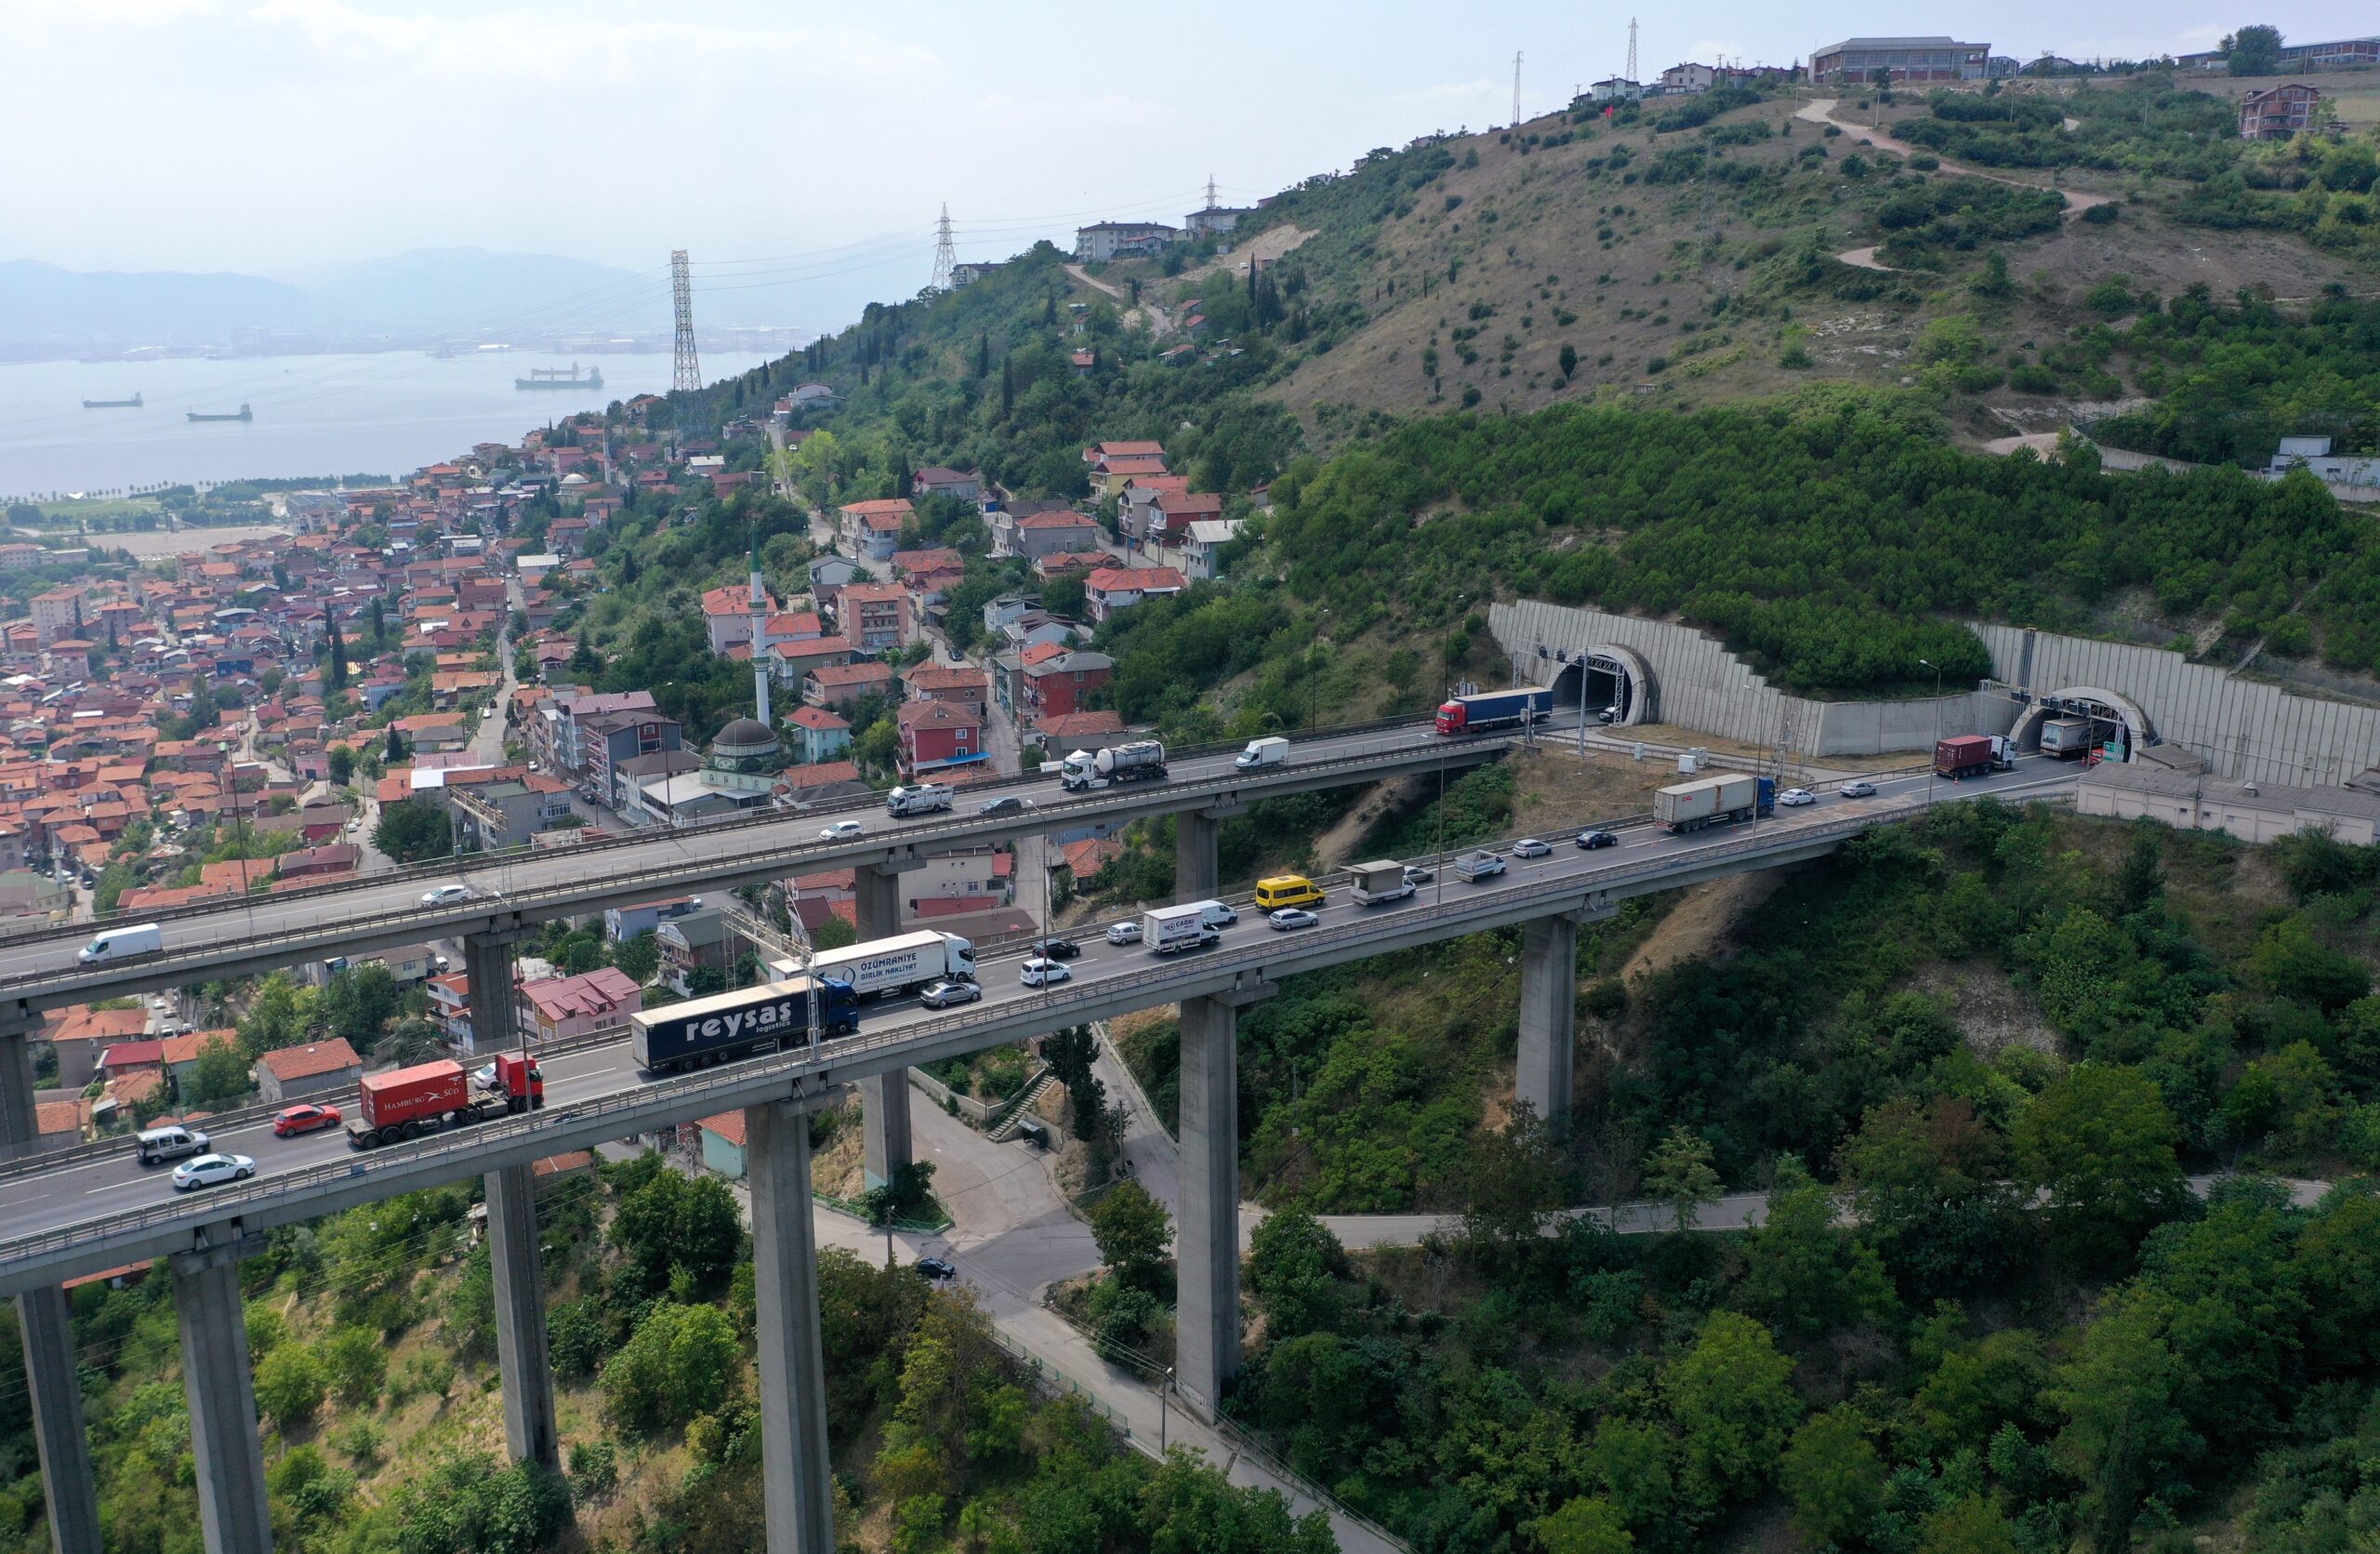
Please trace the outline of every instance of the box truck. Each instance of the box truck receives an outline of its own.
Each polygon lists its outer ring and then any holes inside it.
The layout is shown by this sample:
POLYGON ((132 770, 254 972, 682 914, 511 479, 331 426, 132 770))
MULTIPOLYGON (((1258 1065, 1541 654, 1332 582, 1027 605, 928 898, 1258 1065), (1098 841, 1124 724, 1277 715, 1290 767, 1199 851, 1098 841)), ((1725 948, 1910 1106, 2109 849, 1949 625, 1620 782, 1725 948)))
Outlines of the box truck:
POLYGON ((1407 898, 1413 895, 1415 886, 1405 866, 1398 862, 1377 861, 1354 865, 1350 870, 1355 883, 1350 897, 1357 905, 1371 905, 1407 898))
POLYGON ((1251 740, 1235 760, 1236 769, 1249 770, 1285 764, 1289 759, 1290 749, 1289 741, 1284 737, 1268 737, 1251 740))
POLYGON ((874 940, 816 954, 811 961, 812 974, 848 983, 856 997, 864 999, 895 992, 909 993, 932 981, 946 978, 976 979, 973 946, 970 940, 934 931, 920 931, 874 940))
POLYGON ((1141 740, 1091 752, 1078 750, 1067 756, 1061 764, 1061 784, 1067 792, 1095 790, 1127 782, 1163 780, 1167 775, 1165 748, 1157 740, 1141 740))
POLYGON ((1776 790, 1774 778, 1742 774, 1719 774, 1658 790, 1654 797, 1654 815, 1658 823, 1673 833, 1686 833, 1711 826, 1747 820, 1772 813, 1776 790))
POLYGON ((886 794, 887 813, 898 818, 952 809, 954 790, 948 784, 926 783, 910 786, 896 786, 886 794))
POLYGON ((1544 687, 1530 686, 1456 697, 1441 704, 1435 715, 1435 730, 1441 735, 1458 735, 1544 721, 1553 711, 1553 691, 1544 687))
POLYGON ((2050 719, 2044 722, 2041 729, 2040 747, 2043 753, 2060 759, 2074 759, 2086 755, 2095 743, 2092 721, 2086 718, 2069 716, 2050 719))
POLYGON ((844 1035, 859 1029, 859 1000, 850 981, 822 977, 795 977, 630 1016, 632 1051, 639 1065, 656 1075, 706 1066, 807 1042, 813 1014, 821 1035, 844 1035))
POLYGON ((452 1060, 440 1060, 366 1077, 361 1082, 358 1112, 345 1125, 350 1147, 366 1150, 444 1127, 461 1127, 491 1118, 542 1108, 545 1100, 542 1075, 534 1060, 511 1050, 496 1055, 494 1082, 488 1092, 474 1096, 467 1071, 452 1060))
POLYGON ((1221 931, 1210 922, 1205 902, 1149 909, 1142 919, 1143 943, 1155 954, 1167 955, 1217 942, 1221 931))

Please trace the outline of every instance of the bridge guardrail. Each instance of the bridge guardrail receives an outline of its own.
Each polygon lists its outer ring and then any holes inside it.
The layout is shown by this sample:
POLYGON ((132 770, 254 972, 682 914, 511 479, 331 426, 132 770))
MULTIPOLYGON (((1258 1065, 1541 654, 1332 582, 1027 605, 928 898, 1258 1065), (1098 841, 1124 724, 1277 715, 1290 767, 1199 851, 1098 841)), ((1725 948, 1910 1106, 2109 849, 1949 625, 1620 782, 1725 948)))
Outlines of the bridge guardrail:
MULTIPOLYGON (((453 876, 461 867, 494 868, 554 853, 525 843, 521 846, 423 862, 275 894, 277 899, 311 899, 414 880, 435 881, 453 876)), ((117 921, 166 922, 226 910, 241 897, 225 897, 172 907, 113 910, 65 924, 29 924, 20 933, 0 924, 0 947, 81 936, 86 932, 117 921)), ((882 807, 880 790, 705 824, 698 834, 716 837, 760 827, 795 823, 813 817, 882 807)), ((1421 730, 1428 721, 1405 718, 1329 726, 1288 736, 1294 744, 1396 729, 1421 730)), ((574 855, 651 843, 672 833, 653 828, 641 828, 624 832, 604 832, 588 841, 571 844, 574 855)), ((1046 780, 1038 770, 970 784, 963 790, 971 796, 1046 780)), ((1220 754, 1245 747, 1244 739, 1182 747, 1168 755, 1172 762, 1220 754)))
MULTIPOLYGON (((980 817, 956 817, 843 842, 811 838, 736 858, 738 875, 784 872, 839 855, 862 855, 879 849, 911 849, 969 841, 985 827, 980 817)), ((572 882, 537 887, 524 894, 496 894, 449 906, 403 908, 374 914, 369 923, 377 929, 418 922, 424 937, 461 928, 491 910, 520 912, 546 904, 560 910, 586 893, 583 883, 572 882)), ((194 971, 219 962, 226 948, 260 949, 305 936, 306 930, 284 930, 252 940, 210 943, 125 963, 125 969, 149 974, 187 964, 194 971)), ((605 882, 607 886, 668 891, 675 879, 689 888, 717 881, 720 871, 716 850, 709 860, 689 856, 605 882)), ((1263 780, 1263 773, 1233 774, 1150 787, 1147 793, 1188 799, 1179 808, 1194 808, 1197 798, 1226 798, 1250 780, 1263 780)), ((1401 741, 1269 770, 1279 775, 1304 777, 1368 764, 1382 756, 1435 748, 1401 741)), ((1061 823, 1078 812, 1100 813, 1113 801, 1103 795, 1090 795, 1041 804, 1034 812, 1035 818, 1061 823)), ((1511 736, 1489 735, 1445 747, 1447 753, 1505 750, 1514 742, 1511 736)), ((659 832, 640 841, 707 842, 718 834, 712 827, 681 832, 659 832)), ((79 933, 39 935, 8 943, 49 942, 79 936, 79 933)), ((384 874, 341 887, 350 890, 389 883, 384 874)), ((231 915, 245 897, 215 908, 220 915, 231 915)))
MULTIPOLYGON (((964 1031, 986 1012, 979 1004, 965 1014, 845 1037, 810 1048, 634 1086, 571 1105, 500 1119, 422 1141, 287 1173, 208 1195, 200 1204, 168 1203, 126 1211, 0 1242, 0 1262, 98 1238, 175 1223, 229 1220, 311 1189, 364 1175, 373 1162, 480 1153, 488 1143, 515 1139, 562 1122, 587 1122, 634 1112, 660 1100, 675 1104, 709 1092, 782 1078, 790 1082, 892 1049, 964 1031)), ((1538 897, 1578 894, 1673 871, 1677 865, 1774 851, 1827 838, 1846 838, 1884 820, 1902 821, 1925 811, 1922 804, 1880 807, 1852 817, 1796 825, 1664 858, 1632 860, 1551 882, 1464 889, 1460 898, 1297 935, 1293 939, 1264 938, 1123 974, 1046 988, 1029 1003, 1034 1011, 1051 1012, 1104 1003, 1121 990, 1206 979, 1220 972, 1260 971, 1285 950, 1362 940, 1382 924, 1458 920, 1538 897)))

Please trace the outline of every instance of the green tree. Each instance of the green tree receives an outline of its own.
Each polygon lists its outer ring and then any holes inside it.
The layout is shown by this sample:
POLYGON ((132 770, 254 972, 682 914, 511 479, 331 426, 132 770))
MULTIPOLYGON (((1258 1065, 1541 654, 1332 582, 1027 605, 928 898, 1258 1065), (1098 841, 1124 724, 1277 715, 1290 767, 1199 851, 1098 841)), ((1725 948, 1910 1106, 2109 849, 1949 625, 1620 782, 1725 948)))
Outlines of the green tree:
POLYGON ((377 1333, 362 1326, 350 1325, 336 1328, 320 1345, 320 1357, 328 1386, 343 1405, 361 1407, 376 1401, 385 1380, 389 1354, 377 1333))
POLYGON ((203 1043, 192 1069, 178 1082, 182 1104, 186 1109, 222 1109, 226 1104, 248 1094, 253 1088, 249 1059, 234 1043, 218 1038, 203 1043))
POLYGON ((2121 1259, 2147 1229, 2177 1211, 2188 1200, 2177 1155, 2178 1131, 2156 1084, 2126 1067, 2083 1062, 2052 1082, 2018 1116, 2014 1139, 2017 1180, 2025 1189, 2048 1193, 2045 1214, 2053 1238, 2065 1254, 2086 1264, 2102 1265, 2121 1259))
POLYGON ((1582 1495, 1572 1498, 1554 1512, 1535 1521, 1532 1530, 1544 1554, 1626 1554, 1634 1547, 1634 1537, 1612 1503, 1600 1497, 1582 1495))
POLYGON ((2011 1524, 1990 1500, 1980 1494, 1970 1494, 1927 1514, 1920 1525, 1916 1554, 2018 1554, 2019 1547, 2011 1524))
POLYGON ((2084 1486, 2084 1513, 2093 1545, 2104 1554, 2124 1549, 2141 1500, 2162 1471, 2194 1453, 2199 1443, 2178 1403, 2188 1379, 2166 1335, 2172 1308, 2164 1297, 2140 1284, 2122 1287, 2104 1303, 2045 1396, 2066 1421, 2052 1444, 2056 1462, 2084 1486))
MULTIPOLYGON (((450 820, 443 811, 422 800, 410 799, 383 806, 374 831, 374 846, 393 860, 402 863, 416 863, 449 856, 453 846, 450 820)), ((390 761, 403 760, 401 753, 391 750, 390 761)))
POLYGON ((726 1315, 712 1305, 685 1306, 666 1299, 651 1306, 626 1344, 602 1366, 602 1383, 605 1418, 623 1434, 645 1435, 686 1423, 697 1415, 714 1411, 731 1396, 740 1366, 741 1349, 726 1315))
POLYGON ((265 978, 250 1001, 248 1010, 238 1025, 243 1050, 251 1057, 308 1041, 315 1030, 318 997, 315 990, 298 988, 285 972, 274 972, 265 978))
POLYGON ((1750 1496, 1766 1484, 1804 1405, 1792 1386, 1792 1361, 1777 1351, 1769 1330, 1749 1317, 1720 1310, 1707 1317, 1692 1347, 1661 1375, 1661 1391, 1679 1430, 1684 1460, 1679 1490, 1690 1508, 1706 1520, 1730 1502, 1750 1496))
POLYGON ((608 1233, 612 1243, 624 1253, 647 1291, 668 1289, 676 1270, 684 1269, 695 1294, 709 1295, 722 1289, 745 1242, 739 1210, 723 1182, 709 1174, 692 1178, 672 1171, 663 1171, 621 1200, 608 1233))
POLYGON ((1838 1169, 1864 1234, 1903 1284, 1917 1295, 1937 1295, 1989 1277, 2005 1265, 2017 1231, 2005 1187, 2006 1150, 1999 1136, 1977 1120, 1972 1103, 1961 1096, 1945 1096, 1924 1105, 1904 1096, 1868 1110, 1858 1133, 1838 1150, 1838 1169))
POLYGON ((661 957, 656 936, 650 929, 617 945, 615 950, 615 965, 641 985, 649 984, 659 972, 661 957))
POLYGON ((1748 1309, 1814 1336, 1844 1324, 1884 1320, 1897 1309, 1897 1302, 1877 1255, 1834 1226, 1837 1205, 1832 1191, 1811 1179, 1797 1159, 1781 1159, 1765 1222, 1746 1241, 1742 1298, 1748 1309))
POLYGON ((2371 974, 2356 957, 2320 942, 2305 919, 2292 915, 2268 929, 2250 954, 2251 966, 2273 994, 2334 1014, 2371 991, 2371 974))
POLYGON ((829 916, 812 933, 813 949, 821 951, 850 947, 858 942, 857 931, 853 923, 839 916, 829 916))
POLYGON ((1247 1270, 1250 1289, 1263 1306, 1268 1335, 1277 1340, 1336 1327, 1343 1300, 1341 1281, 1348 1271, 1344 1251, 1338 1240, 1317 1218, 1299 1207, 1272 1212, 1253 1231, 1247 1270))
POLYGON ((1481 1132, 1474 1138, 1464 1159, 1462 1173, 1468 1205, 1463 1219, 1465 1236, 1474 1247, 1501 1259, 1537 1248, 1548 1215, 1560 1206, 1563 1196, 1562 1157, 1529 1101, 1515 1103, 1504 1128, 1481 1132))
POLYGON ((330 747, 327 755, 327 764, 330 779, 336 786, 346 787, 353 781, 356 769, 356 755, 352 747, 342 744, 330 747))
POLYGON ((308 1345, 288 1340, 273 1348, 255 1365, 254 1387, 258 1407, 285 1431, 311 1417, 323 1402, 329 1388, 324 1368, 308 1345))
POLYGON ((350 678, 350 668, 344 639, 336 615, 327 617, 327 664, 324 679, 325 689, 334 696, 346 690, 350 678))
POLYGON ((1805 1537, 1818 1544, 1841 1544, 1859 1541, 1882 1501, 1888 1470, 1870 1439, 1871 1426, 1855 1408, 1839 1406, 1801 1425, 1786 1450, 1779 1467, 1779 1483, 1792 1503, 1795 1524, 1805 1537))
POLYGON ((1646 1190, 1672 1210, 1673 1229, 1684 1231, 1695 1229, 1701 1207, 1719 1199, 1722 1184, 1712 1162, 1713 1153, 1710 1141, 1680 1123, 1647 1154, 1643 1172, 1646 1190))
POLYGON ((1128 1179, 1108 1191, 1091 1211, 1091 1227, 1103 1264, 1123 1283, 1144 1288, 1152 1287, 1165 1260, 1171 1238, 1171 1220, 1167 1209, 1137 1181, 1128 1179))
POLYGON ((2279 69, 2283 38, 2279 28, 2267 24, 2253 24, 2240 28, 2238 32, 2224 38, 2218 47, 2227 55, 2229 73, 2234 76, 2257 76, 2274 74, 2279 69))
POLYGON ((329 1033, 346 1040, 360 1052, 370 1050, 379 1040, 388 1022, 398 1014, 402 999, 392 976, 384 963, 372 962, 334 972, 322 992, 319 1008, 329 1033))

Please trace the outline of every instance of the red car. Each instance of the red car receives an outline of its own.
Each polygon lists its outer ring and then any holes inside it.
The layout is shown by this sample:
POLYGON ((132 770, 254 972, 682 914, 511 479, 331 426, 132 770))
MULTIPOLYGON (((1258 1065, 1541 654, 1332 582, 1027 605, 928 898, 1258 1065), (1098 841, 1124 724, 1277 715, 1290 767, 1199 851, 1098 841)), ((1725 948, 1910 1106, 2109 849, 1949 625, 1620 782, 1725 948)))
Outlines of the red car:
POLYGON ((284 1109, 276 1115, 273 1122, 273 1132, 277 1137, 287 1137, 340 1125, 342 1119, 337 1108, 326 1105, 300 1104, 284 1109))

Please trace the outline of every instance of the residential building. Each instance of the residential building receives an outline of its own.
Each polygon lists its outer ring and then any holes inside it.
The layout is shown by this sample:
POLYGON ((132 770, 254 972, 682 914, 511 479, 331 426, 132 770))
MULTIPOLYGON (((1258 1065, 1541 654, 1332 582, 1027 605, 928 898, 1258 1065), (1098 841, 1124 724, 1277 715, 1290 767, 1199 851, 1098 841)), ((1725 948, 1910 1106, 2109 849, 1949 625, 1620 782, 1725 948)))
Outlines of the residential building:
POLYGON ((444 790, 461 844, 467 851, 499 851, 526 844, 536 833, 576 821, 568 784, 556 777, 516 770, 512 775, 501 775, 491 781, 448 785, 444 790))
POLYGON ((1809 72, 1813 82, 1855 85, 1869 83, 1878 69, 1889 71, 1894 84, 1982 80, 1988 76, 1989 43, 1962 43, 1944 35, 1852 38, 1813 50, 1809 72))
POLYGON ((1033 721, 1064 716, 1084 710, 1083 701, 1090 693, 1107 684, 1113 676, 1116 661, 1108 655, 1086 649, 1066 649, 1048 644, 1026 649, 1021 656, 1025 716, 1033 721))
POLYGON ((1178 229, 1154 222, 1119 222, 1106 221, 1078 228, 1076 259, 1086 262, 1099 262, 1120 258, 1145 256, 1158 251, 1180 235, 1178 229))
POLYGON ((2284 140, 2311 128, 2320 94, 2317 88, 2301 83, 2290 83, 2275 87, 2251 92, 2242 97, 2239 105, 2240 138, 2250 140, 2284 140))
POLYGON ((969 666, 950 666, 924 663, 905 671, 901 677, 907 699, 943 701, 958 705, 979 715, 985 711, 989 694, 989 679, 984 671, 969 666))
POLYGON ((911 502, 904 498, 872 499, 847 504, 840 509, 839 528, 846 552, 865 562, 886 563, 898 548, 902 526, 915 515, 911 502))
POLYGON ((701 1160, 705 1168, 729 1180, 744 1180, 747 1172, 746 1119, 743 1110, 732 1110, 698 1120, 697 1127, 700 1139, 701 1160))
POLYGON ((941 701, 915 701, 903 704, 895 715, 900 736, 898 763, 903 780, 913 780, 985 762, 982 716, 964 708, 941 701))
POLYGON ((914 922, 959 910, 983 911, 1011 905, 1014 876, 1013 855, 987 845, 932 853, 921 858, 921 866, 899 875, 905 917, 914 922))
POLYGON ((723 910, 718 907, 708 907, 661 922, 655 931, 661 956, 663 980, 681 996, 691 996, 689 976, 703 966, 727 970, 747 943, 730 925, 723 910))
MULTIPOLYGON (((2305 44, 2284 44, 2276 56, 2276 71, 2293 73, 2380 66, 2380 34, 2358 38, 2305 44)), ((2177 55, 2175 62, 2182 68, 2205 72, 2224 72, 2229 70, 2229 54, 2217 50, 2177 55)))
POLYGON ((970 285, 993 273, 1002 267, 1005 261, 963 261, 953 266, 951 285, 954 289, 970 285))
POLYGON ((342 1095, 354 1089, 363 1076, 363 1060, 344 1038, 335 1039, 265 1052, 256 1066, 256 1078, 264 1105, 279 1106, 323 1096, 342 1095))
POLYGON ((1049 750, 1064 750, 1086 747, 1095 748, 1100 743, 1112 743, 1127 731, 1121 714, 1111 709, 1051 716, 1038 721, 1035 726, 1049 750))
POLYGON ((912 490, 920 495, 944 495, 972 501, 982 496, 981 472, 973 471, 959 471, 937 466, 917 470, 912 476, 912 490))
POLYGON ((906 646, 913 636, 909 591, 896 583, 851 584, 842 590, 836 604, 840 633, 859 652, 892 652, 906 646))
POLYGON ((1239 527, 1238 522, 1216 520, 1193 523, 1188 527, 1181 545, 1183 573, 1190 580, 1212 580, 1223 575, 1223 553, 1236 537, 1239 527))
MULTIPOLYGON (((708 645, 714 654, 722 654, 737 644, 750 644, 753 640, 753 612, 749 583, 716 587, 706 591, 702 597, 708 645)), ((778 606, 773 597, 768 602, 763 615, 775 615, 778 606)))
POLYGON ((800 763, 812 764, 833 760, 850 748, 853 737, 849 721, 825 708, 804 705, 788 713, 785 721, 793 730, 794 752, 800 763))
POLYGON ((519 989, 522 1015, 533 1041, 548 1043, 571 1039, 602 1029, 621 1025, 642 1007, 642 989, 628 974, 611 966, 587 973, 524 983, 519 989))
POLYGON ((1660 85, 1664 93, 1699 93, 1710 89, 1715 82, 1716 73, 1712 66, 1691 62, 1682 62, 1662 71, 1660 85))
POLYGON ((808 705, 849 710, 866 696, 890 693, 892 684, 892 670, 883 662, 868 661, 835 666, 823 666, 810 671, 803 680, 802 698, 808 705))
POLYGON ((1617 76, 1593 82, 1589 88, 1592 100, 1597 103, 1612 103, 1639 100, 1644 95, 1644 87, 1640 83, 1617 76))
POLYGON ((1195 239, 1211 235, 1222 235, 1232 232, 1240 219, 1257 214, 1253 207, 1233 207, 1211 206, 1188 213, 1184 219, 1183 231, 1188 238, 1195 239))
POLYGON ((695 896, 681 896, 607 909, 604 915, 606 937, 615 943, 624 942, 644 933, 656 931, 662 922, 700 910, 702 897, 695 896))
POLYGON ((2325 436, 2291 436, 2280 438, 2278 450, 2266 472, 2274 477, 2301 466, 2322 480, 2335 485, 2367 487, 2380 486, 2380 456, 2334 456, 2332 438, 2325 436))
POLYGON ((85 622, 83 608, 83 591, 79 587, 66 585, 46 591, 34 596, 31 602, 31 612, 39 644, 46 646, 63 640, 82 638, 85 622))
POLYGON ((1016 518, 1012 526, 1011 553, 1031 560, 1058 553, 1097 550, 1103 530, 1095 519, 1068 510, 1030 513, 1016 518))
POLYGON ((1086 579, 1086 604, 1094 621, 1104 621, 1117 611, 1139 604, 1145 598, 1179 593, 1186 585, 1180 573, 1170 567, 1106 567, 1092 570, 1086 579))
MULTIPOLYGON (((603 804, 616 806, 621 801, 619 772, 625 764, 641 756, 682 750, 682 725, 654 711, 605 713, 584 719, 579 724, 578 745, 584 760, 583 779, 603 804)), ((566 815, 568 809, 566 794, 561 806, 566 815)), ((547 823, 559 823, 559 816, 547 823)))
POLYGON ((844 758, 787 767, 779 775, 772 795, 778 805, 799 809, 834 799, 858 796, 868 790, 856 764, 844 758))

